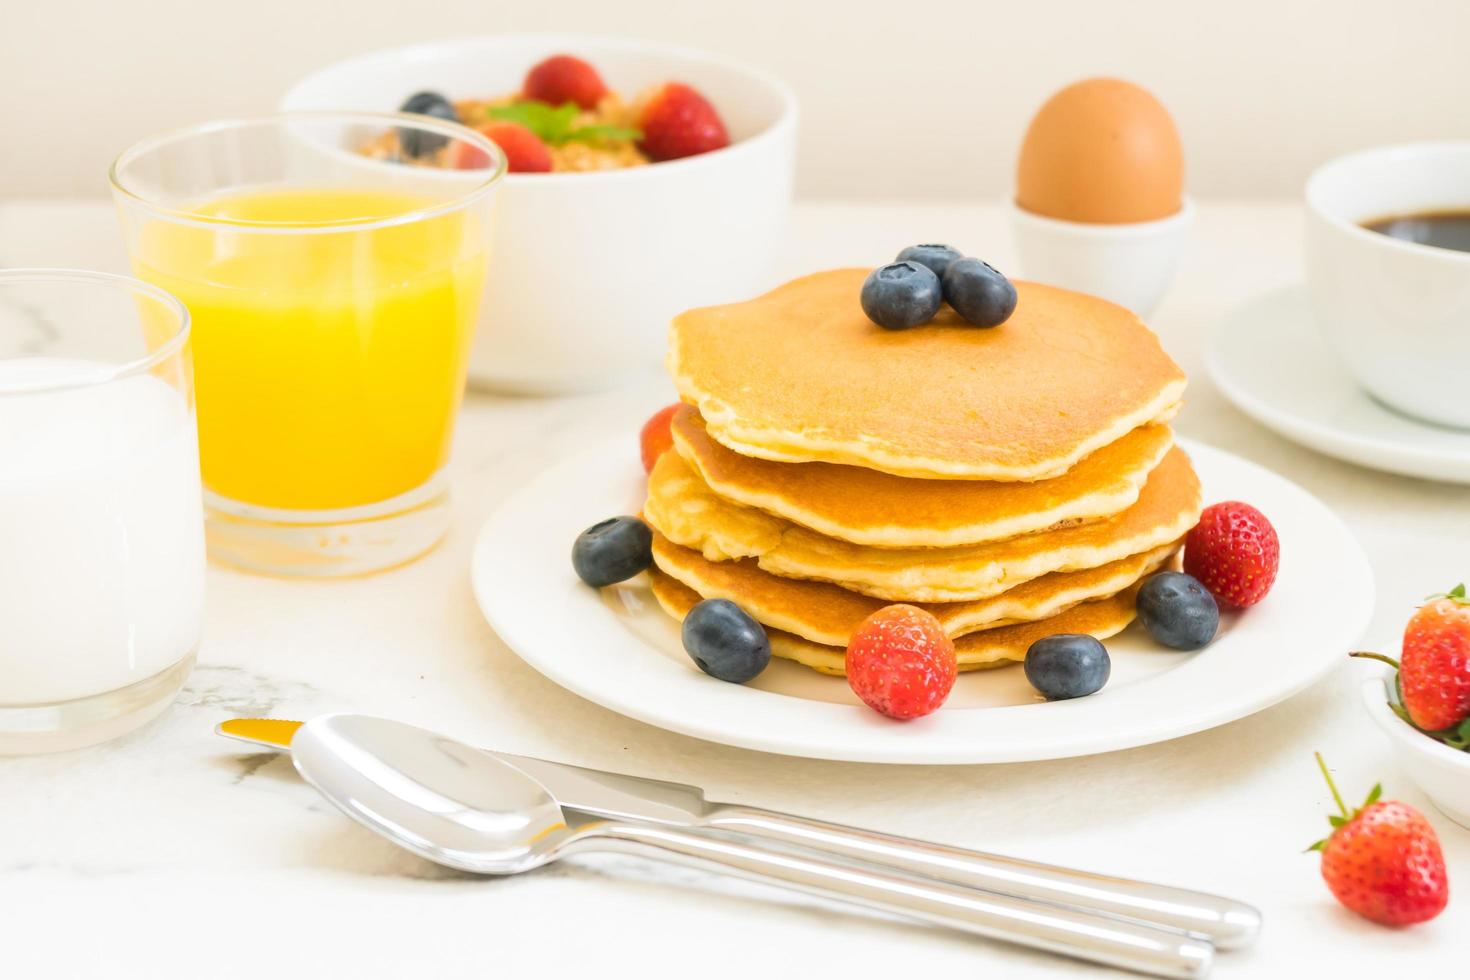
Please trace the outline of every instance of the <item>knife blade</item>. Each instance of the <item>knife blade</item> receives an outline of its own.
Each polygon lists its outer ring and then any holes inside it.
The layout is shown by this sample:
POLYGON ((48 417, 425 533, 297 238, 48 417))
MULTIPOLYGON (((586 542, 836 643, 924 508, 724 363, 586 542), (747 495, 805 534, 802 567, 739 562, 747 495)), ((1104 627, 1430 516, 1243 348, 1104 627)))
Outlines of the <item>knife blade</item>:
MULTIPOLYGON (((483 749, 486 753, 517 768, 546 787, 552 796, 565 807, 601 818, 630 819, 684 826, 707 815, 710 806, 700 787, 584 768, 567 764, 483 749)), ((274 750, 289 752, 291 740, 303 722, 282 719, 240 718, 221 722, 215 729, 220 735, 274 750)))

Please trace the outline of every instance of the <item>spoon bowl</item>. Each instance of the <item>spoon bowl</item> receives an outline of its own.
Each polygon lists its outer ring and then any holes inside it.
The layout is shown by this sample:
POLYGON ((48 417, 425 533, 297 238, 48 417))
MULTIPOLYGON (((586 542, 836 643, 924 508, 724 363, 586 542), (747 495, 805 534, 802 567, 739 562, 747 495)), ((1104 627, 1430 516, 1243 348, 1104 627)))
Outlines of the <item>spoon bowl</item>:
POLYGON ((476 874, 509 875, 531 870, 549 861, 555 849, 572 834, 559 805, 541 785, 507 763, 469 745, 398 722, 356 715, 327 715, 304 725, 291 740, 292 759, 299 774, 346 815, 412 852, 436 863, 476 874))

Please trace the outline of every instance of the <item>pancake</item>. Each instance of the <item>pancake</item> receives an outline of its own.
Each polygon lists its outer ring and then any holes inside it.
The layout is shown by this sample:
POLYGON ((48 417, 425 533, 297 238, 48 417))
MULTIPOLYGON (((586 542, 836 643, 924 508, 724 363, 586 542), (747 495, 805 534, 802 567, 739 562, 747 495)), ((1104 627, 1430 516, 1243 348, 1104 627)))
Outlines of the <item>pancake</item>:
POLYGON ((1049 572, 1092 568, 1178 540, 1196 523, 1201 507, 1199 482, 1185 453, 1175 446, 1150 475, 1135 505, 1108 519, 996 542, 953 548, 915 549, 874 549, 837 540, 715 495, 678 453, 663 453, 650 476, 644 516, 654 528, 676 544, 695 549, 712 561, 755 558, 760 568, 777 576, 831 582, 868 595, 896 601, 951 602, 988 598, 1049 572))
MULTIPOLYGON (((970 634, 955 641, 959 670, 966 671, 1004 666, 1023 660, 1030 645, 1043 637, 1063 633, 1082 633, 1105 639, 1123 631, 1135 616, 1135 587, 1110 598, 1081 604, 1049 619, 970 634)), ((767 629, 773 655, 797 662, 826 674, 845 675, 845 648, 815 643, 778 629, 767 629)), ((649 572, 653 594, 662 607, 680 621, 700 599, 699 594, 655 568, 649 572)))
MULTIPOLYGON (((781 578, 761 570, 754 560, 710 562, 695 551, 677 545, 655 533, 652 554, 657 568, 704 598, 724 598, 735 603, 763 624, 816 643, 844 647, 863 619, 889 604, 883 600, 853 592, 829 583, 781 578)), ((1162 547, 1085 571, 1052 573, 1032 580, 989 599, 952 603, 917 604, 936 617, 950 637, 1048 618, 1083 602, 1115 595, 1170 561, 1178 549, 1177 541, 1162 547)))
POLYGON ((842 269, 806 275, 751 301, 687 311, 671 322, 668 369, 683 399, 698 408, 713 438, 739 454, 783 462, 819 461, 860 466, 906 477, 1028 481, 1059 477, 1088 454, 1173 411, 1183 393, 1186 377, 1134 313, 1099 298, 1038 284, 1017 282, 1018 306, 1009 321, 993 330, 970 327, 946 306, 931 324, 904 331, 881 330, 862 313, 858 295, 869 269, 842 269))
POLYGON ((698 412, 686 404, 676 413, 671 424, 674 446, 714 492, 727 499, 768 512, 831 537, 879 548, 948 547, 991 541, 1111 516, 1133 505, 1147 478, 1174 442, 1168 426, 1149 424, 1088 455, 1063 476, 1031 483, 918 479, 908 479, 869 469, 821 462, 780 463, 739 455, 710 437, 698 412))

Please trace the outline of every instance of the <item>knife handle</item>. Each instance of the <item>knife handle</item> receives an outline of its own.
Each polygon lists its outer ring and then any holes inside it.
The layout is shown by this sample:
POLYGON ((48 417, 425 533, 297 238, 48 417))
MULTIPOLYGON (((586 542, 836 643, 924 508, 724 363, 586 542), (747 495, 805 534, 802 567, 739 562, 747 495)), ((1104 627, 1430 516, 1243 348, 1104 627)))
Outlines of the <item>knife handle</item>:
POLYGON ((568 839, 558 857, 583 852, 618 852, 662 860, 768 884, 777 884, 807 893, 1031 948, 1155 976, 1188 980, 1205 977, 1212 964, 1214 949, 1207 941, 1137 922, 1106 918, 1072 909, 930 881, 912 879, 880 869, 830 861, 818 855, 773 850, 688 829, 659 825, 610 822, 584 825, 568 839))
POLYGON ((974 889, 1175 929, 1208 940, 1221 950, 1249 946, 1259 933, 1262 915, 1254 907, 1227 898, 1196 891, 1097 874, 895 836, 770 811, 727 805, 714 805, 699 826, 740 833, 753 838, 822 851, 896 871, 974 889))

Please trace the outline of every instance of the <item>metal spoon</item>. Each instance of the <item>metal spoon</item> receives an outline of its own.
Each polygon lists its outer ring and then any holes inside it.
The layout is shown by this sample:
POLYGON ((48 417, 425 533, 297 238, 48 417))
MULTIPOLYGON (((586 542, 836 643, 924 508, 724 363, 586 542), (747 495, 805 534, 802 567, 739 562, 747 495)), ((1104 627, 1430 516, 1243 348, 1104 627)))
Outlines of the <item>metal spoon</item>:
POLYGON ((292 758, 300 775, 347 815, 410 851, 436 863, 477 874, 510 875, 532 870, 567 856, 591 852, 629 853, 768 883, 1025 946, 1160 977, 1195 978, 1207 975, 1215 951, 1209 943, 1171 931, 999 895, 992 895, 807 856, 764 850, 735 841, 663 826, 600 820, 569 827, 565 814, 542 785, 518 769, 472 746, 404 724, 370 717, 326 715, 306 723, 292 740, 292 758))
MULTIPOLYGON (((707 800, 700 787, 591 769, 488 749, 482 750, 539 781, 575 823, 597 818, 739 834, 744 839, 821 852, 821 856, 863 862, 893 872, 1134 921, 1192 934, 1222 950, 1242 948, 1255 940, 1262 925, 1259 911, 1243 903, 1203 892, 1087 872, 877 832, 768 810, 707 800)), ((276 751, 288 751, 301 721, 239 718, 223 721, 216 729, 221 735, 276 751)))

